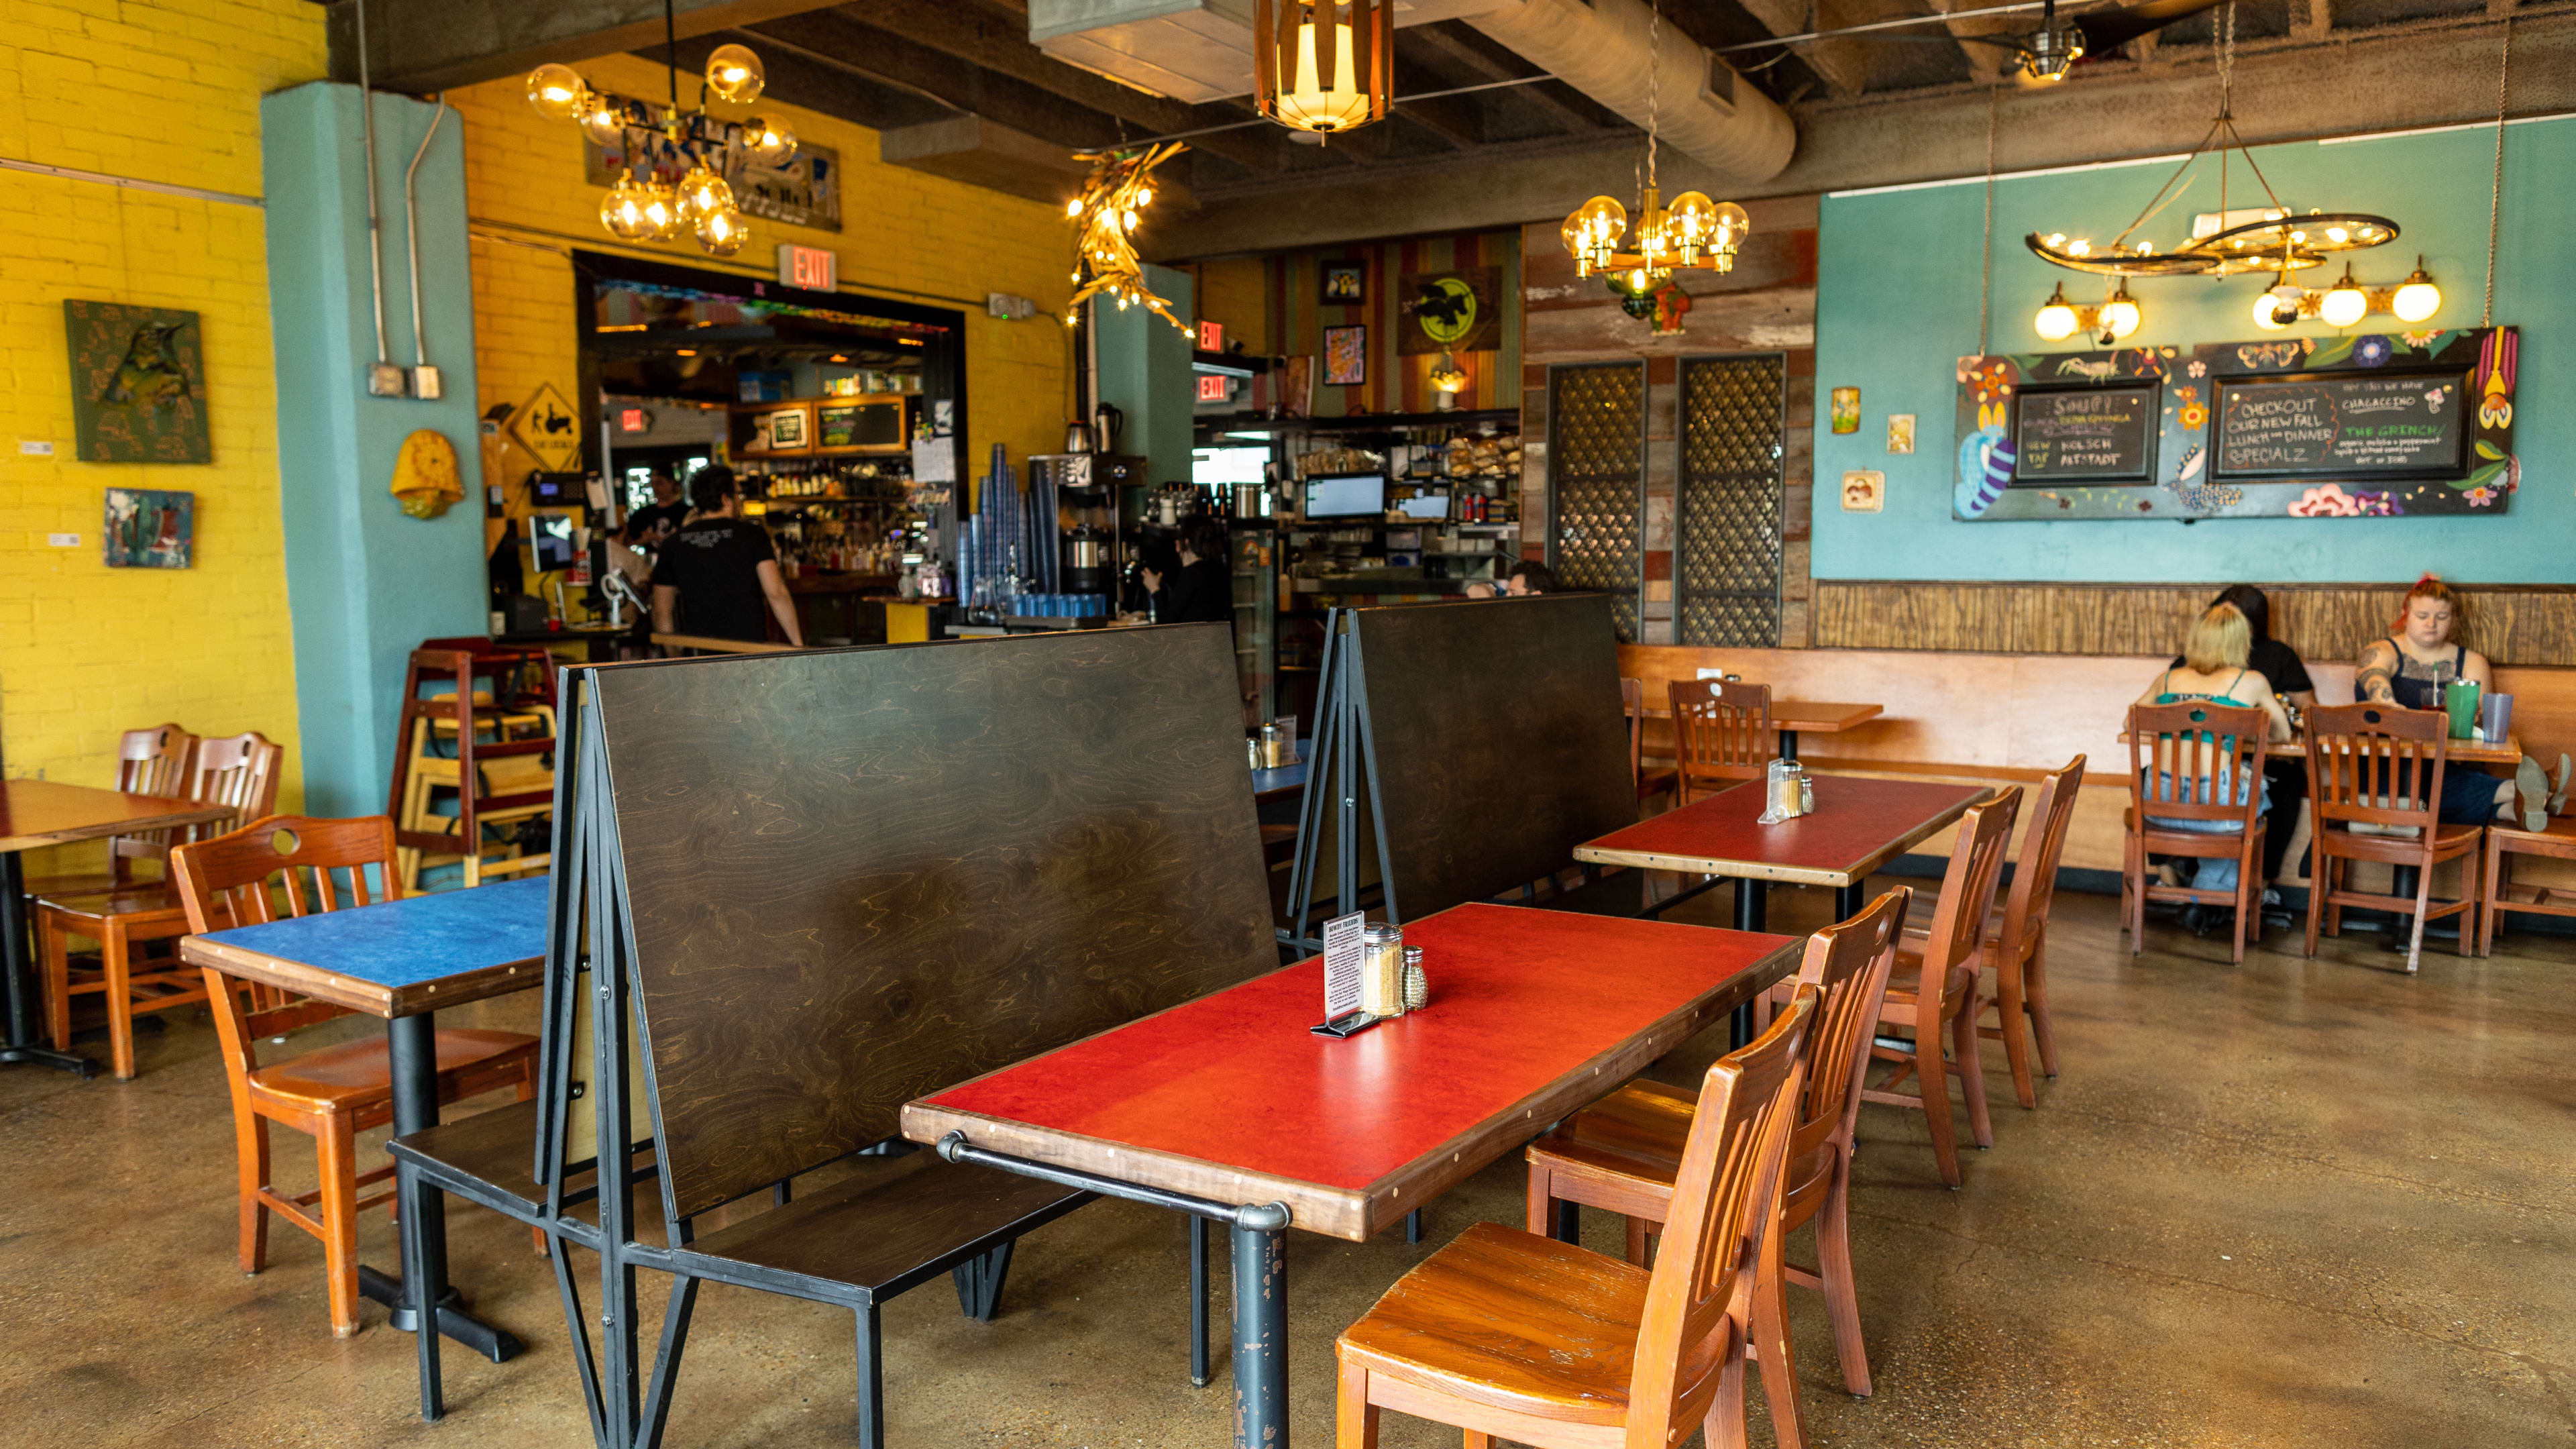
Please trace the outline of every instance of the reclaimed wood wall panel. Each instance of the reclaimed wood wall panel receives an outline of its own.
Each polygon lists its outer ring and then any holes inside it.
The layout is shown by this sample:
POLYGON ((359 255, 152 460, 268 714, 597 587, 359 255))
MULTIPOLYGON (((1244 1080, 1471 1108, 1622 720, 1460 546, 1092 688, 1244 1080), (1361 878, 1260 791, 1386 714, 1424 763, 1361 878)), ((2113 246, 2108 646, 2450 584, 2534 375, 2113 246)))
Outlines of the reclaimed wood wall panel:
MULTIPOLYGON (((2144 585, 1816 580, 1812 597, 1813 642, 1819 648, 2095 655, 2149 655, 2174 653, 2191 624, 2224 584, 2144 585)), ((2576 666, 2576 589, 2548 586, 2467 586, 2462 641, 2503 665, 2576 666)), ((2385 635, 2407 589, 2404 585, 2263 584, 2272 603, 2272 632, 2309 660, 2351 660, 2371 640, 2385 635)))
POLYGON ((664 1170, 684 1217, 896 1133, 903 1102, 1275 968, 1268 895, 1225 625, 1185 626, 627 665, 597 674, 664 1170))

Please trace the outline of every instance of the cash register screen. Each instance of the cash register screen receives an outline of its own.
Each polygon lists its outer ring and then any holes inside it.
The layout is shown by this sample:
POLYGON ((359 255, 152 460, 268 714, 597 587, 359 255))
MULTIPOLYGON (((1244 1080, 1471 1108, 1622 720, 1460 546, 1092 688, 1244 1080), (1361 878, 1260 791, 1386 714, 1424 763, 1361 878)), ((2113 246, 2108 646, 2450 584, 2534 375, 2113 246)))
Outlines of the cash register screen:
POLYGON ((1314 476, 1307 480, 1304 513, 1309 518, 1352 516, 1381 516, 1385 511, 1386 482, 1383 473, 1314 476))

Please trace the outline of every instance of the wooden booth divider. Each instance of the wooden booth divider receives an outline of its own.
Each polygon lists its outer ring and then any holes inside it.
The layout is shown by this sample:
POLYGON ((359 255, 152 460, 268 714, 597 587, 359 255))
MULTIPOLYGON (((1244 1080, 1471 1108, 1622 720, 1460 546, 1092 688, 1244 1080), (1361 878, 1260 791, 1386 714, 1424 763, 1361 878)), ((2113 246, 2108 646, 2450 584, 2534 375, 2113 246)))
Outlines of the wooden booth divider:
MULTIPOLYGON (((569 671, 538 1099, 397 1141, 408 1192, 455 1192, 546 1229, 597 1439, 643 1449, 659 1443, 701 1279, 850 1307, 859 1322, 859 1441, 882 1443, 877 1306, 947 1270, 971 1316, 990 1317, 1017 1236, 1093 1199, 1091 1193, 908 1152, 896 1125, 902 1103, 1278 967, 1227 630, 1203 625, 633 663, 569 671), (637 1339, 636 1268, 672 1275, 660 1346, 648 1361, 637 1339), (568 1242, 601 1254, 603 1302, 587 1312, 564 1253, 568 1242), (631 1194, 594 1188, 623 1179, 656 1186, 662 1241, 639 1234, 631 1194), (795 1178, 829 1164, 835 1175, 791 1190, 795 1178)), ((436 1334, 420 1334, 425 1414, 437 1414, 436 1334)), ((1194 1219, 1195 1274, 1204 1286, 1204 1224, 1194 1219)))

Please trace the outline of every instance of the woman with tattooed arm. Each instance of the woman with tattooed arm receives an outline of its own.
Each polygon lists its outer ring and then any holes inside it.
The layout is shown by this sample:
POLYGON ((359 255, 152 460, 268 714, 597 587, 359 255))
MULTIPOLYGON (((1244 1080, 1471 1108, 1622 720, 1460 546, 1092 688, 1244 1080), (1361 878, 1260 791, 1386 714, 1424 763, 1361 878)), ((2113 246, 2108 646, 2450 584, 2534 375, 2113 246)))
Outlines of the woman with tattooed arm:
MULTIPOLYGON (((2390 636, 2370 643, 2361 653, 2355 684, 2356 702, 2380 702, 2418 710, 2442 710, 2445 687, 2455 679, 2492 687, 2491 665, 2485 656, 2452 641, 2464 600, 2438 576, 2427 573, 2408 590, 2390 636)), ((2445 823, 2482 825, 2512 811, 2518 793, 2528 812, 2538 812, 2549 797, 2549 781, 2539 762, 2525 757, 2514 779, 2502 779, 2457 767, 2444 772, 2440 818, 2445 823)), ((2559 790, 2564 792, 2566 772, 2563 761, 2559 790)))

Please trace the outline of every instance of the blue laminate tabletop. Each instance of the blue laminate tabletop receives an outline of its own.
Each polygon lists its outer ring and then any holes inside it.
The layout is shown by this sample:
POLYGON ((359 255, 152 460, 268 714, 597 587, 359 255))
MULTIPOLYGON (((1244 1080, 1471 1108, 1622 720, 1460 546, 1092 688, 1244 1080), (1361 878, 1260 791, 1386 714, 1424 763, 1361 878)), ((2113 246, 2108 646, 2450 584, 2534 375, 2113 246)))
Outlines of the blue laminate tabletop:
POLYGON ((182 947, 187 959, 245 977, 288 987, 381 1016, 406 1015, 534 986, 547 941, 548 881, 539 876, 191 936, 182 947))
POLYGON ((1304 788, 1308 779, 1308 763, 1302 759, 1296 763, 1275 769, 1258 769, 1251 772, 1256 799, 1290 790, 1304 788))

